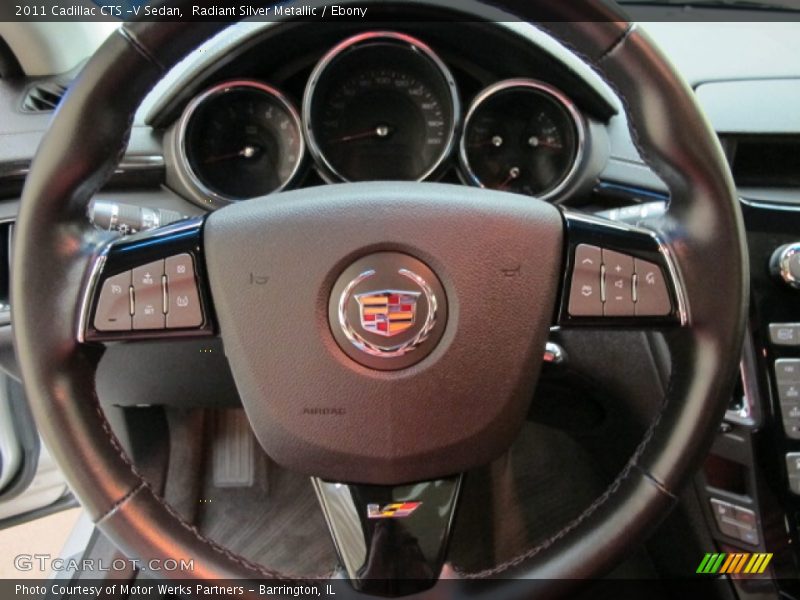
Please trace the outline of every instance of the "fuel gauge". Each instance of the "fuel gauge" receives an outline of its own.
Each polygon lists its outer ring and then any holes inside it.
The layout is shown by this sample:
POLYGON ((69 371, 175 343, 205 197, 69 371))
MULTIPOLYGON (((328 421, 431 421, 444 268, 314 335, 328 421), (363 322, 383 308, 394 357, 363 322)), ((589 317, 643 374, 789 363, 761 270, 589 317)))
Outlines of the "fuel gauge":
POLYGON ((560 92, 547 84, 527 79, 515 79, 500 82, 488 87, 475 98, 467 114, 461 143, 460 158, 462 169, 473 184, 482 187, 524 194, 544 199, 555 196, 567 186, 577 170, 583 146, 584 134, 583 119, 572 103, 560 92))

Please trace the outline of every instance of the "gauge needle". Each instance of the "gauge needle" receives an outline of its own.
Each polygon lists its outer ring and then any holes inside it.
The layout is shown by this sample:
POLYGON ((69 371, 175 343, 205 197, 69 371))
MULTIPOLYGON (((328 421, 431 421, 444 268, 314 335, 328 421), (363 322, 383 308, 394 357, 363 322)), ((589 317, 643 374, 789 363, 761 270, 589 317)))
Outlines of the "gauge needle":
POLYGON ((257 147, 248 145, 238 151, 220 155, 213 156, 208 158, 203 162, 207 164, 213 163, 240 157, 245 158, 251 158, 256 155, 259 149, 257 147))
POLYGON ((505 189, 509 183, 519 177, 521 172, 518 167, 512 167, 509 171, 507 178, 501 183, 497 186, 501 189, 505 189))
POLYGON ((374 128, 357 133, 348 135, 332 140, 333 143, 345 142, 364 138, 373 137, 384 138, 388 137, 393 130, 393 128, 388 125, 379 125, 374 128))

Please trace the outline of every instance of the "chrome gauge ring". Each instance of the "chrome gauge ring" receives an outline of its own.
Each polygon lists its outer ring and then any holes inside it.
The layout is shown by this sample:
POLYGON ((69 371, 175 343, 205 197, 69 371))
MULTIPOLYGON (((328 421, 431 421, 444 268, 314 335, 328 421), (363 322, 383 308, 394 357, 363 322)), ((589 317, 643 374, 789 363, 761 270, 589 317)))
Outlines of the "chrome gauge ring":
POLYGON ((416 38, 397 32, 376 31, 360 34, 343 41, 326 54, 314 68, 305 90, 303 102, 303 125, 310 152, 324 177, 329 181, 424 180, 436 174, 454 150, 460 115, 460 101, 453 76, 445 64, 431 48, 416 38))
POLYGON ((215 208, 233 202, 265 195, 282 190, 295 180, 300 170, 305 152, 300 115, 288 98, 279 91, 268 85, 254 80, 237 80, 219 84, 203 92, 188 105, 179 121, 176 139, 178 169, 192 191, 196 192, 215 208))
POLYGON ((470 183, 480 187, 516 192, 542 199, 555 198, 570 185, 578 175, 585 151, 586 133, 584 118, 569 98, 553 86, 531 79, 510 79, 493 84, 478 94, 468 110, 460 143, 459 158, 462 170, 470 183))

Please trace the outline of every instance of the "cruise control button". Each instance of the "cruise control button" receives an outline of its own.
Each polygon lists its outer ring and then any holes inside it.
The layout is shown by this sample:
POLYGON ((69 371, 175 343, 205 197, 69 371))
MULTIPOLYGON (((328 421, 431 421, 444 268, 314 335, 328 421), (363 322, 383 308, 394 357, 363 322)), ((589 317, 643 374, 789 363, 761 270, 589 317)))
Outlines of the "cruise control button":
POLYGON ((191 255, 185 253, 165 259, 165 269, 167 284, 167 313, 166 318, 167 328, 185 328, 198 327, 202 324, 203 320, 193 262, 191 255))
POLYGON ((575 251, 575 263, 573 269, 568 312, 573 316, 603 316, 603 305, 600 288, 601 282, 601 264, 602 258, 600 248, 585 244, 579 244, 575 251))
POLYGON ((133 270, 134 305, 133 330, 147 330, 164 329, 165 323, 163 308, 162 276, 164 272, 164 260, 159 260, 137 268, 133 270))
POLYGON ((793 323, 771 323, 769 326, 769 334, 770 340, 774 345, 795 346, 800 345, 800 325, 793 323))
POLYGON ((94 317, 94 327, 99 331, 131 331, 130 296, 131 272, 127 271, 106 279, 103 284, 94 317))
POLYGON ((652 263, 636 258, 634 262, 636 277, 636 296, 635 315, 640 316, 661 316, 671 314, 671 305, 669 295, 663 273, 660 267, 652 263))
POLYGON ((634 307, 632 282, 634 270, 634 262, 632 257, 613 251, 603 249, 602 253, 605 276, 604 288, 605 292, 604 316, 634 316, 634 307))

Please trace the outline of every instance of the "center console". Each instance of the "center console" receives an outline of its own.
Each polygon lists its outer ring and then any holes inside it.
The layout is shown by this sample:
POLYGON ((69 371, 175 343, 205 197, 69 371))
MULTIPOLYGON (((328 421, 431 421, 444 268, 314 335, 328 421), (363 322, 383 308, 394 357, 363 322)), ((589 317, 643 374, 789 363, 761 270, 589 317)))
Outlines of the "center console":
POLYGON ((743 199, 742 207, 747 233, 751 273, 750 326, 741 364, 741 376, 710 454, 696 483, 707 518, 720 552, 771 554, 763 574, 741 573, 730 574, 741 598, 756 594, 772 597, 799 597, 800 528, 800 205, 743 199))

